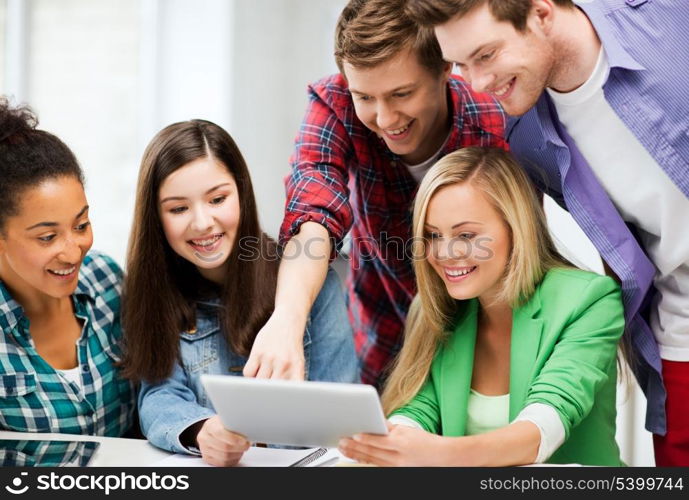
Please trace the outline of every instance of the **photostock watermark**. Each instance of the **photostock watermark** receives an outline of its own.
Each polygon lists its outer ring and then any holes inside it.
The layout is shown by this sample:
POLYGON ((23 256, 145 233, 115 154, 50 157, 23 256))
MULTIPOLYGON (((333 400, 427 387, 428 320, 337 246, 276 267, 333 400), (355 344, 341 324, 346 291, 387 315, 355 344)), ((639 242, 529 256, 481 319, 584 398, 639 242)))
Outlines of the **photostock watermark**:
MULTIPOLYGON (((36 476, 33 490, 40 491, 68 491, 77 490, 82 491, 103 492, 106 496, 116 491, 168 491, 177 490, 184 491, 190 488, 189 475, 182 475, 160 474, 156 472, 144 474, 129 474, 124 472, 117 474, 79 474, 73 475, 65 473, 59 473, 53 472, 36 476)), ((5 486, 5 490, 14 495, 21 495, 32 489, 29 484, 23 484, 28 475, 28 472, 21 472, 20 476, 13 478, 10 485, 5 486)))
POLYGON ((28 485, 23 485, 23 479, 29 474, 26 472, 21 472, 19 477, 15 477, 12 481, 12 485, 6 485, 5 488, 9 493, 16 495, 24 494, 28 491, 29 487, 28 485))
MULTIPOLYGON (((436 260, 456 260, 489 261, 495 256, 490 245, 494 239, 487 237, 476 237, 471 239, 456 237, 446 240, 423 238, 412 238, 406 239, 383 232, 377 239, 372 237, 355 237, 348 241, 349 250, 345 253, 340 252, 340 256, 347 260, 355 259, 352 267, 357 268, 364 263, 377 260, 388 261, 413 261, 426 259, 432 257, 436 260)), ((284 252, 270 250, 261 246, 259 237, 243 237, 238 244, 240 261, 250 262, 259 259, 271 261, 276 260, 293 260, 304 256, 311 260, 322 260, 330 258, 315 250, 323 247, 326 240, 319 237, 310 238, 303 242, 293 238, 284 252)), ((330 248, 338 248, 337 242, 332 236, 329 240, 330 248)))
POLYGON ((203 255, 198 252, 194 252, 194 256, 200 260, 209 263, 217 262, 219 260, 224 257, 224 253, 222 252, 208 256, 203 255))

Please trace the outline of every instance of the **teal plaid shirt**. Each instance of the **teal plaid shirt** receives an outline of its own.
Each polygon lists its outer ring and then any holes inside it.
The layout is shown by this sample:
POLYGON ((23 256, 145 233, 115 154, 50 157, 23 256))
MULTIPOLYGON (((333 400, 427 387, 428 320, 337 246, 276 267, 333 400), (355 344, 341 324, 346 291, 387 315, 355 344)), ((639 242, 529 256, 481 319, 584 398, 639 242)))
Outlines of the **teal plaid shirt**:
POLYGON ((36 351, 29 332, 29 321, 22 308, 10 295, 4 284, 0 281, 0 326, 2 333, 0 340, 0 429, 30 432, 48 432, 113 436, 121 436, 132 427, 135 402, 134 385, 120 377, 115 364, 119 359, 120 352, 117 343, 122 337, 120 322, 120 299, 123 274, 115 262, 105 255, 92 252, 87 255, 80 270, 78 287, 72 297, 76 316, 83 321, 82 333, 77 343, 77 354, 83 389, 70 382, 42 359, 36 351))

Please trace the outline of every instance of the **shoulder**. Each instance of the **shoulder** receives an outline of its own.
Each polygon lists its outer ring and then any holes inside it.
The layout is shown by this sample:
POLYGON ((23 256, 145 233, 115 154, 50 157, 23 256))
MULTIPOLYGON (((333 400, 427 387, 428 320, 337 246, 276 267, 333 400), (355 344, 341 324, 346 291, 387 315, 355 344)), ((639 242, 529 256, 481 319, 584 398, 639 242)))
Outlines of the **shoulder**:
POLYGON ((331 108, 335 110, 347 109, 353 106, 350 93, 346 81, 342 75, 338 73, 323 78, 315 82, 311 83, 308 87, 309 98, 312 100, 316 99, 322 101, 331 108))
POLYGON ((622 311, 621 293, 620 287, 611 277, 577 269, 569 268, 557 268, 549 271, 538 286, 537 292, 545 309, 553 309, 568 310, 572 312, 579 311, 587 308, 594 303, 604 298, 609 297, 611 301, 610 305, 617 304, 622 311))
POLYGON ((458 75, 452 75, 448 81, 448 86, 450 90, 450 95, 457 108, 472 116, 481 116, 480 113, 494 113, 506 120, 505 115, 500 105, 496 99, 489 94, 474 91, 468 83, 458 75))
POLYGON ((97 251, 92 251, 87 254, 80 269, 78 291, 86 294, 95 299, 100 296, 104 296, 106 299, 111 296, 119 298, 124 274, 121 268, 112 258, 105 254, 97 251))
POLYGON ((456 111, 456 119, 461 121, 470 123, 485 129, 492 129, 498 127, 502 132, 506 124, 506 116, 497 100, 487 93, 478 93, 473 90, 467 82, 457 75, 452 75, 448 82, 449 92, 456 111))

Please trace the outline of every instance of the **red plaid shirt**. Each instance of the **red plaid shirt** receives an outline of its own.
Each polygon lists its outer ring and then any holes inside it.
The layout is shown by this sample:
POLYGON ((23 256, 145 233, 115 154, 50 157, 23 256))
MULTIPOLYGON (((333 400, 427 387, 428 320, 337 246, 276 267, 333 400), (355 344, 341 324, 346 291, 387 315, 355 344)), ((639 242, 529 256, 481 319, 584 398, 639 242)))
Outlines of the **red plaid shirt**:
MULTIPOLYGON (((349 315, 354 331, 356 349, 362 365, 362 381, 380 387, 385 377, 384 370, 400 348, 402 331, 410 303, 416 292, 415 278, 407 245, 411 238, 412 203, 418 185, 398 156, 391 152, 382 140, 358 120, 345 79, 338 74, 323 79, 309 86, 309 105, 295 142, 295 151, 291 159, 292 172, 286 179, 287 198, 285 215, 280 232, 280 240, 284 245, 306 221, 318 222, 328 230, 338 252, 346 234, 351 230, 350 270, 347 281, 349 315)), ((498 104, 488 94, 475 94, 464 81, 453 77, 448 84, 454 126, 443 150, 443 155, 465 146, 484 146, 507 147, 504 138, 505 118, 498 104)))

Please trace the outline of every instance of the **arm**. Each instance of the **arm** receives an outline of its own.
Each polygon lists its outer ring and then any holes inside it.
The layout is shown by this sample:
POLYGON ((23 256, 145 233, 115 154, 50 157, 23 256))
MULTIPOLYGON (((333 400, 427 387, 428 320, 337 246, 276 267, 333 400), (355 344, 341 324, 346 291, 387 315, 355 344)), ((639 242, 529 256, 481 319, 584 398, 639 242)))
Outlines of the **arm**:
POLYGON ((565 438, 569 437, 572 428, 576 427, 591 412, 596 394, 609 379, 609 375, 614 367, 619 340, 624 330, 624 313, 619 286, 609 277, 598 276, 591 281, 585 289, 578 292, 577 305, 567 319, 548 358, 532 383, 525 398, 524 407, 538 403, 548 405, 558 412, 565 429, 565 438))
POLYGON ((516 422, 505 427, 481 435, 458 437, 446 437, 438 435, 441 431, 440 410, 434 383, 433 384, 433 368, 422 388, 410 402, 391 413, 388 436, 378 436, 367 434, 355 436, 351 439, 343 439, 340 443, 340 450, 348 457, 366 463, 389 466, 503 466, 533 463, 536 458, 541 438, 539 429, 534 423, 525 421, 516 422))
POLYGON ((310 310, 324 282, 327 273, 331 247, 327 230, 316 222, 306 222, 301 227, 299 233, 289 240, 286 246, 279 269, 274 312, 256 337, 250 355, 243 372, 244 376, 263 378, 279 378, 303 380, 304 370, 303 334, 310 310))
POLYGON ((385 466, 503 466, 529 464, 534 461, 540 440, 539 430, 533 423, 521 421, 487 433, 473 436, 453 437, 445 437, 405 425, 388 424, 389 432, 386 436, 367 434, 357 435, 350 439, 342 439, 339 444, 340 451, 346 456, 361 462, 385 466))
POLYGON ((280 240, 284 247, 283 258, 279 270, 274 313, 258 334, 244 370, 244 375, 267 378, 304 379, 303 335, 310 310, 326 276, 329 262, 334 256, 353 220, 351 208, 348 201, 347 172, 346 164, 353 151, 348 132, 333 110, 321 99, 315 90, 311 88, 309 105, 296 140, 295 152, 291 160, 293 167, 291 175, 287 179, 287 199, 285 216, 281 228, 280 240))
POLYGON ((440 413, 439 405, 433 381, 433 372, 432 368, 427 380, 419 391, 410 402, 403 406, 392 412, 390 416, 393 422, 401 422, 394 417, 404 417, 418 423, 421 428, 430 433, 437 434, 441 432, 440 413))
POLYGON ((139 408, 141 428, 148 440, 156 446, 176 453, 199 454, 194 448, 198 448, 203 459, 212 465, 225 466, 236 464, 250 444, 246 439, 225 429, 220 420, 213 411, 200 405, 197 401, 196 396, 189 386, 185 372, 180 365, 176 363, 172 376, 158 384, 143 382, 139 396, 139 408))
MULTIPOLYGON (((623 311, 619 288, 611 279, 598 277, 581 292, 579 303, 558 336, 554 349, 530 387, 524 403, 524 409, 537 404, 545 404, 555 410, 562 422, 566 436, 591 410, 596 393, 607 380, 610 364, 614 363, 617 344, 624 327, 623 311)), ((342 452, 351 458, 381 465, 505 466, 532 463, 536 460, 541 442, 541 430, 532 420, 518 420, 507 426, 481 435, 460 437, 441 437, 426 431, 438 432, 430 428, 419 419, 417 396, 409 406, 416 409, 416 419, 405 407, 394 413, 407 416, 423 424, 424 430, 399 425, 391 427, 391 432, 386 436, 363 435, 343 440, 340 445, 342 452)), ((427 408, 429 402, 420 400, 427 408)))

